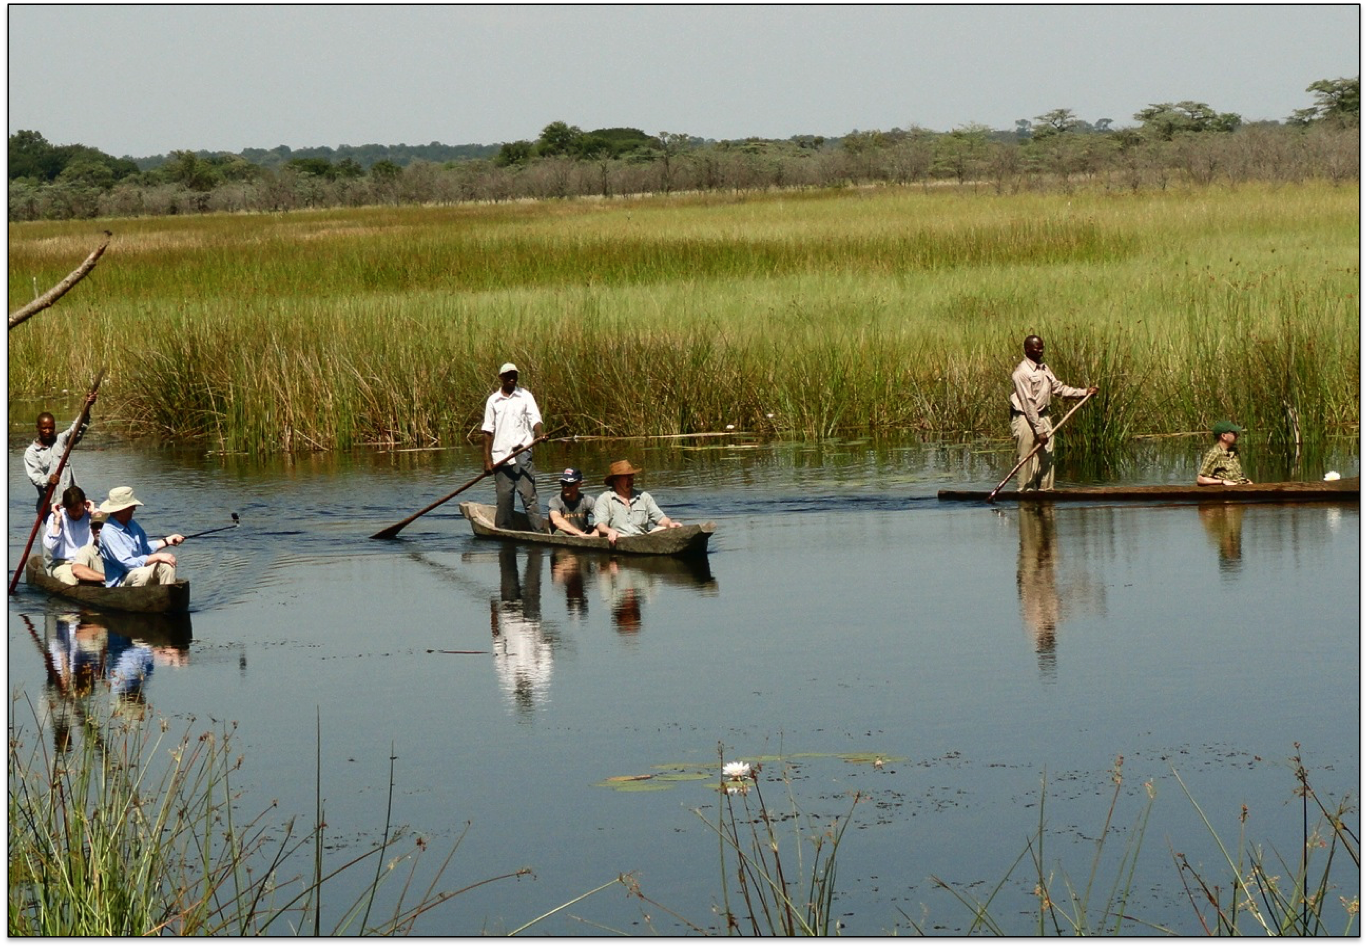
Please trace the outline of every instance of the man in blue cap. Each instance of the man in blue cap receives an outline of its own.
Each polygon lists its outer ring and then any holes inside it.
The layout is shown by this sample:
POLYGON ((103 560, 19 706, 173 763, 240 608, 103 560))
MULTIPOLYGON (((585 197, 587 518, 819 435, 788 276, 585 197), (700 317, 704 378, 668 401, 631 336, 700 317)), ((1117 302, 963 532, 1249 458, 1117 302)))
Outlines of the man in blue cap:
POLYGON ((1197 477, 1197 484, 1207 486, 1230 486, 1253 483, 1243 474, 1236 446, 1237 437, 1244 429, 1232 422, 1223 420, 1215 424, 1212 429, 1217 442, 1205 454, 1199 466, 1197 477))
POLYGON ((560 492, 548 502, 549 519, 556 532, 574 536, 588 537, 592 535, 592 513, 595 503, 595 498, 580 491, 583 479, 580 469, 568 468, 559 476, 560 492))

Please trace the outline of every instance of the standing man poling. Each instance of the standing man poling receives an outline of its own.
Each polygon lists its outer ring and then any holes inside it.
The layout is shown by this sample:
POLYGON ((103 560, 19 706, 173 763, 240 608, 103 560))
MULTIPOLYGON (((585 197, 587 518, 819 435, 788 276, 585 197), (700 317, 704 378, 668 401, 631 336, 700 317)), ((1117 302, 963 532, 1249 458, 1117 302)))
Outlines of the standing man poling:
POLYGON ((500 388, 487 398, 482 428, 484 447, 484 471, 494 475, 497 503, 495 526, 502 529, 511 529, 514 510, 514 490, 520 495, 532 530, 540 532, 545 529, 535 486, 535 474, 531 450, 521 450, 543 434, 542 417, 532 393, 518 384, 519 370, 512 362, 503 364, 499 370, 500 388), (496 468, 495 462, 511 455, 517 455, 496 468))
POLYGON ((1018 490, 1052 490, 1054 485, 1054 455, 1053 428, 1049 415, 1051 396, 1078 398, 1097 393, 1098 387, 1077 388, 1065 385, 1057 379, 1044 361, 1045 344, 1040 336, 1032 335, 1024 339, 1023 348, 1026 357, 1012 373, 1013 391, 1009 399, 1011 431, 1016 441, 1018 461, 1022 460, 1039 444, 1044 446, 1018 471, 1018 490))
MULTIPOLYGON (((80 416, 72 423, 70 428, 59 434, 56 430, 56 420, 51 412, 43 412, 36 419, 37 439, 26 448, 23 458, 26 474, 37 490, 36 512, 44 509, 44 501, 49 485, 55 485, 54 497, 61 497, 67 487, 77 484, 70 463, 63 469, 60 478, 56 475, 56 467, 65 451, 69 440, 74 444, 79 442, 89 428, 89 422, 79 426, 80 416)), ((86 398, 86 406, 93 406, 97 395, 92 391, 86 398)))

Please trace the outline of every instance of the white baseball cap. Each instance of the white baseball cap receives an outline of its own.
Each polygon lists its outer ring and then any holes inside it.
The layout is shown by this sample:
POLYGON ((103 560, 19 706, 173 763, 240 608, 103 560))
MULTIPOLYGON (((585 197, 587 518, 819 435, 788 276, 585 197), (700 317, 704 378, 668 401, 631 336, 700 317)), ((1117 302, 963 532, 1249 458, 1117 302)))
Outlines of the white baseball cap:
POLYGON ((510 362, 502 364, 497 374, 501 376, 509 372, 513 372, 517 373, 519 371, 516 365, 510 362))

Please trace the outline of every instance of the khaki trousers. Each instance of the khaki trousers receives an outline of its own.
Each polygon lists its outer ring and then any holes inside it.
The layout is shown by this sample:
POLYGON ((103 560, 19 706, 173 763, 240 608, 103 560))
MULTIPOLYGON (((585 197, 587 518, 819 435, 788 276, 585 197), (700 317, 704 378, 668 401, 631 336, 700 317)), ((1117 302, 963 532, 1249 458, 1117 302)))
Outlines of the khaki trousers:
POLYGON ((49 572, 56 580, 69 585, 76 585, 78 582, 71 567, 73 563, 85 566, 103 575, 103 560, 97 546, 89 544, 79 550, 74 560, 54 560, 49 572))
MULTIPOLYGON (((1052 490, 1054 486, 1054 438, 1052 433, 1045 446, 1020 468, 1017 475, 1017 491, 1036 490, 1052 490)), ((1036 444, 1035 433, 1023 414, 1014 414, 1011 418, 1011 431, 1017 442, 1017 457, 1019 461, 1031 452, 1036 444)), ((1046 424, 1051 425, 1048 416, 1040 416, 1046 424)))
POLYGON ((168 585, 174 583, 176 579, 175 567, 163 562, 159 562, 154 564, 132 569, 125 576, 120 586, 168 585))

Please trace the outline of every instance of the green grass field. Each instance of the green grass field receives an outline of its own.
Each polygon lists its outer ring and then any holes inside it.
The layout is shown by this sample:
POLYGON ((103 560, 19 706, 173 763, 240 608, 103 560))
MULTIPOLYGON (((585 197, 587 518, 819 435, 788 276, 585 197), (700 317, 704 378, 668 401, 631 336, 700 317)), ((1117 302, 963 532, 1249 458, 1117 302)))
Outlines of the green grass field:
MULTIPOLYGON (((1106 453, 1135 435, 1198 430, 1225 416, 1275 440, 1356 431, 1359 393, 1358 189, 1311 184, 1155 192, 1009 196, 888 188, 122 220, 97 270, 58 304, 9 333, 11 398, 84 390, 102 363, 110 366, 98 409, 102 423, 138 436, 199 443, 225 451, 340 449, 363 443, 428 446, 465 440, 476 430, 499 363, 515 361, 552 427, 568 434, 648 435, 738 429, 817 437, 843 430, 1005 435, 1008 377, 1028 332, 1046 338, 1048 361, 1067 384, 1100 384, 1101 394, 1071 422, 1075 443, 1106 453)), ((62 279, 97 244, 102 223, 10 224, 10 310, 62 279)))

